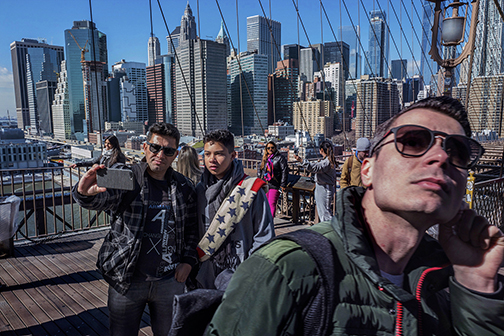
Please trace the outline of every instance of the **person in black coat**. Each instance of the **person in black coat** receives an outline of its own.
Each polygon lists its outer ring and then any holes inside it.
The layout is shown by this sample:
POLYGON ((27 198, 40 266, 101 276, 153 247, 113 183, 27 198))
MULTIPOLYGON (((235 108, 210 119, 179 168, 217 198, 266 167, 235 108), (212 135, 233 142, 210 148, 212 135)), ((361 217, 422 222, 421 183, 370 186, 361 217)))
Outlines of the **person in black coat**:
POLYGON ((258 177, 259 177, 268 183, 269 190, 266 195, 270 206, 273 217, 275 216, 276 205, 278 201, 280 193, 280 187, 284 192, 288 180, 289 170, 287 160, 283 155, 279 153, 276 145, 272 140, 266 144, 264 155, 258 170, 258 177))
POLYGON ((90 167, 96 164, 102 164, 109 168, 113 167, 116 163, 125 164, 126 162, 126 156, 122 153, 118 139, 115 135, 110 135, 105 139, 104 146, 103 154, 98 157, 87 161, 83 161, 70 165, 70 168, 81 167, 90 167))

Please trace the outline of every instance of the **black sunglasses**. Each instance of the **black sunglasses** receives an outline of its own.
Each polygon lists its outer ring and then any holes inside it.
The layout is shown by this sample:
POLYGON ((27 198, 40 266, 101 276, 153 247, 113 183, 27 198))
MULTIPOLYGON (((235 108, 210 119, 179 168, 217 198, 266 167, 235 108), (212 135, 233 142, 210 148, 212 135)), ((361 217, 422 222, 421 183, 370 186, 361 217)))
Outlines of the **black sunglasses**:
POLYGON ((176 152, 177 150, 176 148, 168 147, 164 147, 160 145, 151 143, 149 142, 145 142, 149 145, 149 149, 153 154, 157 154, 159 151, 163 150, 164 155, 169 157, 173 156, 176 152))
POLYGON ((369 155, 372 156, 379 148, 387 143, 381 144, 384 139, 393 132, 396 150, 403 155, 413 157, 419 157, 425 154, 433 145, 436 138, 442 138, 442 148, 448 155, 448 160, 453 166, 464 169, 468 169, 472 168, 483 154, 485 150, 477 141, 466 136, 454 134, 447 134, 443 132, 433 131, 424 127, 416 125, 403 125, 390 129, 376 144, 369 155))

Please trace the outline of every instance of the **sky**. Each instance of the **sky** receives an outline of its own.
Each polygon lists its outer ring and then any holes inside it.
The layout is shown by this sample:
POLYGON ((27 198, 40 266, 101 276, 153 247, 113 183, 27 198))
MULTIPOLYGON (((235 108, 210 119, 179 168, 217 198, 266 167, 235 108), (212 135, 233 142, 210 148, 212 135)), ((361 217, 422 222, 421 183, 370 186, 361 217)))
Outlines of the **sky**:
MULTIPOLYGON (((282 24, 282 44, 298 43, 298 38, 301 45, 308 46, 308 40, 301 26, 298 32, 294 1, 298 4, 300 15, 311 43, 329 42, 335 40, 325 16, 320 10, 320 0, 199 0, 159 0, 170 32, 179 25, 187 3, 191 6, 199 31, 199 36, 204 39, 215 39, 219 31, 222 18, 217 5, 219 4, 233 44, 238 49, 238 26, 240 51, 246 51, 246 17, 256 15, 264 16, 261 3, 267 16, 269 16, 271 2, 271 17, 282 24)), ((10 44, 23 38, 46 38, 49 44, 64 46, 64 30, 72 27, 74 21, 91 19, 89 4, 89 0, 0 0, 0 116, 6 116, 9 109, 11 117, 15 117, 15 101, 12 74, 12 64, 10 50, 10 44)), ((107 35, 109 67, 122 59, 147 63, 147 45, 151 30, 149 8, 149 0, 95 0, 91 2, 93 19, 98 29, 107 35)), ((408 59, 408 67, 413 69, 411 52, 407 46, 408 40, 411 44, 414 57, 419 60, 420 47, 417 42, 401 3, 408 3, 398 0, 321 0, 337 38, 339 25, 351 25, 350 18, 355 25, 361 23, 362 45, 366 51, 368 46, 369 27, 367 13, 374 8, 389 11, 390 29, 396 40, 396 47, 391 40, 390 54, 391 59, 404 58, 408 59), (400 33, 399 20, 403 21, 404 34, 400 33), (395 14, 392 9, 391 4, 395 6, 395 14)), ((168 34, 157 0, 152 0, 153 33, 160 39, 162 55, 167 52, 166 38, 168 34)), ((420 25, 417 14, 409 8, 414 30, 418 32, 420 25)), ((422 9, 419 0, 416 11, 422 15, 422 9)))

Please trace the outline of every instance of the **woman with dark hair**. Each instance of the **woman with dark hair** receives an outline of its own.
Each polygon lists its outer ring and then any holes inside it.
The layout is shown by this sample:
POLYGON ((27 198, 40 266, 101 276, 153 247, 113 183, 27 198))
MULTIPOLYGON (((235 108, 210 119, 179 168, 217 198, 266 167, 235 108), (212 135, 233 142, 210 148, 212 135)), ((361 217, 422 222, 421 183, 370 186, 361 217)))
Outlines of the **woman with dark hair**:
POLYGON ((269 141, 266 146, 261 163, 258 170, 258 177, 267 182, 269 189, 266 195, 270 206, 273 218, 275 215, 276 205, 278 201, 280 193, 279 189, 285 190, 288 180, 289 170, 286 158, 278 152, 276 144, 272 141, 269 141))
POLYGON ((184 145, 180 150, 178 157, 177 165, 177 171, 182 174, 186 177, 190 179, 195 185, 199 183, 202 172, 199 162, 199 158, 197 152, 194 148, 187 145, 184 145))
POLYGON ((316 183, 315 196, 315 200, 320 221, 326 221, 332 218, 331 204, 334 194, 336 182, 336 169, 338 165, 334 156, 333 145, 330 141, 324 140, 320 145, 320 153, 324 159, 318 162, 310 162, 296 155, 295 159, 302 163, 304 168, 309 172, 314 173, 316 183))
POLYGON ((70 165, 70 168, 81 167, 89 167, 95 164, 104 164, 107 168, 111 168, 118 163, 121 164, 126 164, 126 158, 122 152, 117 137, 114 135, 109 135, 105 140, 104 145, 104 149, 102 153, 99 157, 87 161, 83 161, 70 165))

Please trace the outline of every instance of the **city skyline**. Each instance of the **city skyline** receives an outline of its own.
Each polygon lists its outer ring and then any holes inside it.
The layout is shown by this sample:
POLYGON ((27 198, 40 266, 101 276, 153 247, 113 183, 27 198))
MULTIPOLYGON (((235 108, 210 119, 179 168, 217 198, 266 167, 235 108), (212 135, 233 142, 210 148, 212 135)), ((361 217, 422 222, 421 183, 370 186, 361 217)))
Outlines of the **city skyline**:
MULTIPOLYGON (((64 46, 64 30, 69 28, 74 21, 90 19, 88 2, 84 1, 68 3, 60 0, 49 0, 42 3, 28 0, 21 6, 17 5, 8 7, 4 1, 0 6, 0 16, 3 32, 0 37, 0 42, 3 46, 0 50, 0 116, 6 116, 8 109, 11 117, 15 117, 15 101, 12 74, 12 65, 8 48, 10 43, 26 38, 46 38, 48 44, 64 46), (58 15, 54 15, 57 7, 58 15)), ((148 63, 147 43, 150 36, 149 5, 147 0, 143 6, 131 1, 97 3, 93 4, 93 20, 100 31, 107 35, 109 71, 112 64, 123 59, 127 61, 148 63)), ((307 31, 311 43, 330 42, 335 40, 324 16, 323 37, 320 30, 320 8, 309 1, 299 1, 300 14, 307 31)), ((202 14, 198 19, 197 1, 193 0, 190 3, 196 17, 200 37, 204 39, 215 39, 220 29, 221 16, 215 2, 199 2, 199 10, 202 14)), ((286 0, 271 2, 271 17, 282 24, 282 44, 297 43, 298 38, 295 7, 286 0)), ((263 16, 259 2, 238 2, 240 41, 240 51, 245 51, 247 43, 246 34, 247 17, 257 15, 263 16)), ((230 38, 237 48, 236 13, 235 0, 220 0, 219 3, 230 34, 230 38)), ((180 24, 180 18, 187 4, 185 0, 170 1, 170 6, 161 2, 170 32, 180 24)), ((166 31, 157 3, 152 1, 154 35, 159 38, 161 46, 161 54, 167 54, 166 31)), ((325 10, 329 15, 336 34, 340 24, 339 4, 324 1, 325 10)), ((366 36, 370 25, 365 23, 369 11, 373 9, 373 4, 366 4, 366 12, 360 5, 361 37, 366 36)), ((353 14, 357 12, 357 4, 348 3, 348 9, 355 24, 358 18, 353 14)), ((342 25, 351 25, 345 9, 342 7, 342 25)), ((299 39, 302 45, 310 45, 301 29, 299 39)), ((269 2, 263 0, 261 4, 269 16, 269 2)), ((405 51, 403 58, 412 59, 405 51)), ((396 51, 391 49, 391 57, 395 57, 396 51)), ((391 22, 391 30, 398 23, 391 22)), ((366 48, 367 42, 363 39, 362 45, 366 48)))

